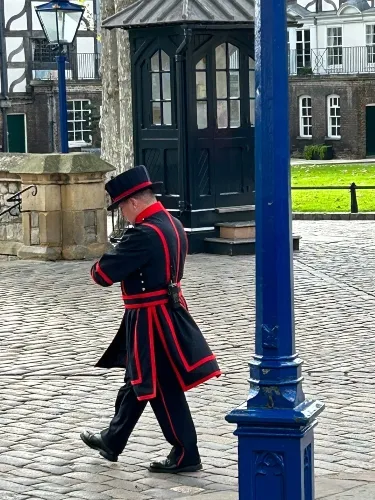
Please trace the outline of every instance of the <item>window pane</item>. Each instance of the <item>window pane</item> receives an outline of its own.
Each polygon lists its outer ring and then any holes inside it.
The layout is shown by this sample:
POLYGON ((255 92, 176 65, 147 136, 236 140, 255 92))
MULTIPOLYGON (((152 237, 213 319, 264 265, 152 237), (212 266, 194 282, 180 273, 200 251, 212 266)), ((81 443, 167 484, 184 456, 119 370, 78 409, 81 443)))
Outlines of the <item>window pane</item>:
POLYGON ((206 57, 203 58, 197 63, 196 68, 198 70, 205 70, 206 68, 206 57))
POLYGON ((227 101, 218 101, 217 104, 217 124, 218 128, 227 128, 228 126, 228 114, 227 101))
POLYGON ((161 125, 161 103, 157 102, 158 103, 153 102, 155 103, 152 103, 153 117, 153 124, 156 125, 161 125))
POLYGON ((168 55, 163 51, 161 52, 162 66, 162 70, 165 71, 170 71, 170 59, 168 55))
POLYGON ((84 133, 83 131, 83 139, 86 143, 90 143, 91 142, 91 138, 90 133, 89 131, 85 131, 84 133))
POLYGON ((250 56, 249 61, 249 69, 255 69, 255 62, 250 56))
POLYGON ((197 123, 198 129, 206 129, 207 127, 207 102, 197 102, 197 123))
POLYGON ((241 101, 238 100, 234 101, 230 101, 230 127, 233 128, 239 128, 240 126, 240 102, 241 101))
POLYGON ((163 103, 163 113, 164 125, 172 125, 171 107, 171 103, 170 102, 167 102, 163 103))
POLYGON ((197 72, 196 75, 196 98, 199 99, 203 99, 207 97, 206 82, 206 73, 204 72, 197 72))
POLYGON ((229 74, 230 82, 230 98, 236 98, 240 97, 240 86, 239 75, 239 71, 230 71, 230 76, 229 74))
POLYGON ((216 74, 217 97, 218 98, 227 98, 227 76, 226 72, 220 71, 219 70, 216 74))
POLYGON ((255 73, 254 71, 250 71, 249 74, 249 97, 251 98, 255 97, 255 73))
POLYGON ((79 121, 83 118, 82 117, 81 111, 76 111, 74 114, 74 119, 75 121, 79 121))
POLYGON ((228 43, 229 66, 230 69, 239 69, 239 52, 238 48, 228 43))
POLYGON ((67 101, 67 109, 69 110, 73 110, 74 102, 72 101, 67 101))
POLYGON ((171 88, 170 77, 170 73, 163 73, 162 75, 163 95, 163 99, 166 100, 171 100, 171 88))
POLYGON ((159 73, 156 73, 151 75, 152 77, 152 99, 155 100, 160 100, 161 96, 160 95, 160 80, 159 73))
POLYGON ((69 142, 73 142, 74 140, 74 132, 68 132, 68 140, 69 142))
POLYGON ((250 102, 250 120, 251 126, 255 126, 255 99, 251 99, 250 102))
POLYGON ((160 70, 159 59, 159 51, 152 56, 151 61, 151 69, 153 72, 157 72, 160 70))
POLYGON ((73 131, 74 129, 74 127, 73 122, 69 121, 68 122, 68 131, 73 131))
POLYGON ((222 44, 216 48, 216 69, 225 69, 227 68, 226 51, 226 44, 222 44))

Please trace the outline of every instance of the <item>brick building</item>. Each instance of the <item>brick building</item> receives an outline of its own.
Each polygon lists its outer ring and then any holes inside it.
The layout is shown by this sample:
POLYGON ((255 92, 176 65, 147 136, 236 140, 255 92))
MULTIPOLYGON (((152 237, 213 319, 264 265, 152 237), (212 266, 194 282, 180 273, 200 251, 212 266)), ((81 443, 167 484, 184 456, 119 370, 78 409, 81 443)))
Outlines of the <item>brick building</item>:
MULTIPOLYGON (((43 3, 35 0, 6 0, 0 4, 0 151, 42 153, 59 151, 59 126, 57 72, 55 53, 47 43, 35 12, 35 7, 43 3)), ((100 136, 97 125, 101 104, 100 57, 100 46, 97 29, 100 25, 98 0, 84 0, 85 14, 73 46, 68 47, 68 60, 66 73, 67 83, 69 146, 73 152, 86 147, 100 147, 100 136)))
POLYGON ((288 11, 297 17, 301 25, 289 29, 289 52, 291 131, 291 146, 293 155, 300 155, 307 144, 325 144, 332 145, 335 156, 362 158, 375 155, 375 10, 373 0, 349 0, 345 2, 337 0, 300 0, 289 1, 288 11))

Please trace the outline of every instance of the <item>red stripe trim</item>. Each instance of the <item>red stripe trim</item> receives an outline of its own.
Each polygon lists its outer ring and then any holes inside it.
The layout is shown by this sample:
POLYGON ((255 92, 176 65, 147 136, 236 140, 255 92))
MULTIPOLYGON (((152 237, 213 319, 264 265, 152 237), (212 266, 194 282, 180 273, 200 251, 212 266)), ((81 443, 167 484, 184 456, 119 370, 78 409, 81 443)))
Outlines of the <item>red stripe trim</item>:
POLYGON ((141 366, 139 358, 138 345, 138 329, 139 313, 139 309, 137 312, 135 327, 134 330, 134 353, 135 361, 136 365, 137 375, 138 378, 136 380, 132 380, 131 383, 133 385, 137 385, 142 383, 142 375, 141 366))
POLYGON ((169 219, 174 231, 176 235, 177 243, 177 256, 176 275, 176 280, 180 279, 179 278, 180 262, 180 254, 181 244, 179 234, 175 224, 172 217, 168 211, 165 211, 169 219))
POLYGON ((163 247, 165 255, 166 263, 166 273, 167 283, 170 283, 171 278, 170 271, 171 273, 170 257, 167 242, 164 235, 160 229, 156 226, 152 224, 148 223, 144 223, 144 225, 150 227, 155 230, 158 234, 162 242, 163 247))
POLYGON ((125 302, 125 308, 128 309, 148 308, 154 306, 167 304, 168 303, 168 299, 164 299, 156 301, 140 303, 136 304, 130 303, 132 304, 126 304, 125 302))
POLYGON ((158 333, 166 353, 169 360, 179 382, 182 388, 185 392, 205 382, 214 377, 218 377, 222 374, 220 370, 215 371, 190 385, 186 386, 170 354, 159 320, 156 313, 156 309, 153 309, 153 313, 158 333))
POLYGON ((128 196, 137 191, 148 187, 152 185, 152 182, 150 181, 146 181, 146 182, 139 184, 128 190, 122 193, 116 197, 112 199, 112 203, 114 203, 122 199, 123 198, 128 196))
POLYGON ((135 299, 152 297, 156 296, 165 295, 167 292, 166 288, 165 290, 161 290, 152 292, 147 292, 138 294, 130 295, 123 295, 123 299, 125 300, 128 299, 130 300, 135 299))
POLYGON ((97 262, 96 265, 96 271, 105 282, 110 285, 113 285, 113 281, 107 276, 100 267, 99 262, 97 262))
POLYGON ((157 392, 157 388, 156 386, 157 382, 156 361, 155 355, 154 336, 153 325, 152 312, 155 308, 151 308, 147 310, 148 330, 150 346, 151 365, 152 379, 152 386, 153 390, 152 397, 156 397, 157 392))
POLYGON ((172 421, 172 419, 168 410, 162 390, 160 384, 158 383, 157 385, 160 392, 162 402, 165 409, 166 414, 173 434, 177 442, 180 446, 182 449, 182 454, 177 463, 177 466, 179 466, 183 459, 185 455, 185 451, 181 442, 178 438, 174 427, 172 421))
POLYGON ((177 337, 173 322, 169 313, 164 305, 162 305, 161 308, 164 316, 167 321, 169 327, 178 352, 185 368, 189 372, 190 372, 207 362, 211 361, 215 359, 215 355, 211 354, 211 355, 201 359, 193 365, 189 365, 183 353, 177 337))
POLYGON ((209 380, 214 377, 219 377, 222 375, 221 370, 218 370, 214 372, 199 380, 192 384, 188 386, 185 386, 185 390, 187 391, 192 389, 205 382, 209 380))

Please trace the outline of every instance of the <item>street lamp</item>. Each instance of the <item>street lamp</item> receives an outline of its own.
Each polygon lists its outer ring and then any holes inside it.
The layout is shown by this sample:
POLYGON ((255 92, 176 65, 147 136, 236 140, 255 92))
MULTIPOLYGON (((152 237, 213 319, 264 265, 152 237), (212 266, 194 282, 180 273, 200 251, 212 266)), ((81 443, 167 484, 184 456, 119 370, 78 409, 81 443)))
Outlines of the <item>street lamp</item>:
POLYGON ((302 389, 302 362, 295 350, 293 283, 292 233, 290 169, 289 115, 286 0, 256 0, 255 5, 256 105, 255 139, 256 181, 256 337, 254 358, 250 363, 250 391, 247 402, 227 415, 227 421, 237 424, 236 434, 239 440, 239 500, 314 500, 314 446, 313 431, 317 417, 324 408, 323 403, 306 399, 302 389))
POLYGON ((51 45, 55 45, 59 51, 56 58, 58 71, 59 108, 60 122, 60 131, 61 153, 69 153, 68 142, 67 116, 66 79, 65 73, 66 67, 66 55, 64 51, 64 46, 72 44, 75 38, 82 19, 85 8, 79 5, 71 3, 69 0, 54 0, 50 2, 39 6, 35 8, 38 17, 44 33, 47 39, 51 45))

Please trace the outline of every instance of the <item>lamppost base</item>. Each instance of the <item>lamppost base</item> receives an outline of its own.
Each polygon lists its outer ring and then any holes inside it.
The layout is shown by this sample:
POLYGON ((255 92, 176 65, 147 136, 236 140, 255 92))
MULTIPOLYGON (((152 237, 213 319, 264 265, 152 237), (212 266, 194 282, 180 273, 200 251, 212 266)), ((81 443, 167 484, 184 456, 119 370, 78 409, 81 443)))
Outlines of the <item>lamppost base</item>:
POLYGON ((310 401, 306 400, 294 409, 278 409, 248 408, 246 403, 228 414, 226 418, 228 422, 238 424, 235 433, 238 437, 239 491, 239 500, 314 500, 314 428, 317 423, 316 418, 324 408, 323 404, 317 401, 310 401))

